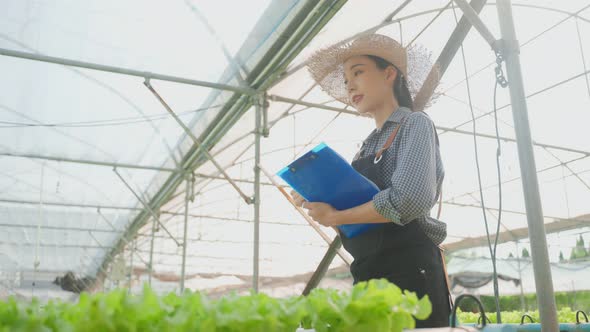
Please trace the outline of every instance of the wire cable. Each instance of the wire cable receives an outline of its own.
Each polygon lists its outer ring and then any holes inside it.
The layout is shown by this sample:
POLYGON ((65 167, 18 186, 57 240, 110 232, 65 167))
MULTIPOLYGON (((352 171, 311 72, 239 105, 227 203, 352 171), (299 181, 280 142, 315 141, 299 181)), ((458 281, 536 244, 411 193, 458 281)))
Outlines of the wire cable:
MULTIPOLYGON (((133 117, 110 119, 91 121, 74 122, 52 123, 34 123, 18 122, 4 121, 0 120, 0 124, 4 124, 0 128, 31 127, 66 127, 70 128, 81 127, 103 127, 133 124, 148 122, 152 120, 163 120, 168 118, 169 114, 157 114, 159 115, 137 117, 133 117)), ((188 115, 223 106, 221 105, 214 105, 212 106, 184 112, 177 114, 180 116, 188 115)))
MULTIPOLYGON (((501 324, 501 318, 499 300, 499 294, 497 278, 497 272, 495 252, 499 235, 500 219, 498 219, 497 229, 494 248, 492 246, 490 236, 489 227, 485 205, 485 201, 483 193, 483 188, 481 178, 481 171, 479 163, 479 154, 477 140, 476 120, 472 100, 465 54, 464 51, 463 45, 460 46, 463 63, 470 112, 472 119, 472 125, 474 146, 478 183, 481 204, 485 227, 488 244, 492 262, 493 274, 493 281, 496 310, 496 315, 498 324, 501 324)), ((507 84, 502 72, 501 63, 501 56, 496 53, 496 61, 498 65, 496 68, 496 83, 494 89, 494 110, 496 110, 496 89, 498 84, 507 84)), ((499 146, 496 154, 498 170, 498 174, 500 177, 499 158, 499 146)), ((455 9, 455 6, 452 6, 454 17, 457 25, 458 24, 458 20, 455 9)), ((499 138, 497 124, 497 115, 495 119, 497 138, 499 143, 499 138)), ((502 216, 500 212, 499 217, 502 216)))
MULTIPOLYGON (((496 232, 493 249, 489 248, 492 253, 492 260, 494 272, 493 280, 494 286, 494 291, 497 310, 497 320, 500 325, 501 322, 499 303, 499 296, 498 281, 496 267, 496 261, 497 247, 499 238, 502 212, 502 183, 500 162, 501 152, 501 144, 498 126, 497 107, 497 88, 500 84, 504 89, 508 84, 502 72, 502 64, 503 59, 500 54, 497 54, 496 80, 495 80, 493 101, 494 113, 494 120, 497 144, 496 159, 497 174, 498 180, 498 191, 499 201, 496 232)), ((488 235, 488 243, 489 241, 489 233, 488 235)))

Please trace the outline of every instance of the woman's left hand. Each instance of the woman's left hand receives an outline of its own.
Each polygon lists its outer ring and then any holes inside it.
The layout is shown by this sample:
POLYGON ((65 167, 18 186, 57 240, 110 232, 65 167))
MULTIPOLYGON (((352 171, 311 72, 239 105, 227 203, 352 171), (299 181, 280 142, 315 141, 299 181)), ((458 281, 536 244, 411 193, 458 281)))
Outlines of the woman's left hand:
POLYGON ((339 225, 337 214, 338 210, 337 210, 329 204, 320 202, 304 202, 303 208, 308 210, 308 215, 315 221, 326 227, 336 226, 339 225))

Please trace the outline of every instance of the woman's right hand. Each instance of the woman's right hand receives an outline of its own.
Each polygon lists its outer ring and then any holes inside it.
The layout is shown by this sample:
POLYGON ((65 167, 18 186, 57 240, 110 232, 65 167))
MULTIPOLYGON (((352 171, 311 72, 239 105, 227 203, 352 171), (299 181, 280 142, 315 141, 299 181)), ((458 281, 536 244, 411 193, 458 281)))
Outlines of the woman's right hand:
POLYGON ((306 200, 296 192, 293 190, 291 190, 290 194, 296 206, 301 207, 302 207, 303 203, 307 201, 306 200))

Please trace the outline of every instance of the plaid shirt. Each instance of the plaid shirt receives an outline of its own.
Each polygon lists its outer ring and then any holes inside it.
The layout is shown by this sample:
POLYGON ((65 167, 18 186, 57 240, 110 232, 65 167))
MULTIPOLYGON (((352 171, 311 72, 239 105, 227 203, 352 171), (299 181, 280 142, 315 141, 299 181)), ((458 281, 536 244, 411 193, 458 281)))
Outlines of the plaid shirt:
POLYGON ((392 132, 400 122, 407 116, 387 154, 382 161, 383 175, 392 186, 374 195, 373 204, 377 212, 398 225, 404 225, 410 222, 417 222, 428 237, 437 245, 443 242, 446 237, 446 224, 430 216, 430 211, 436 203, 439 196, 444 176, 444 170, 432 120, 424 112, 413 112, 408 108, 400 107, 387 119, 381 129, 375 129, 364 141, 360 151, 355 158, 376 153, 385 143, 392 132))

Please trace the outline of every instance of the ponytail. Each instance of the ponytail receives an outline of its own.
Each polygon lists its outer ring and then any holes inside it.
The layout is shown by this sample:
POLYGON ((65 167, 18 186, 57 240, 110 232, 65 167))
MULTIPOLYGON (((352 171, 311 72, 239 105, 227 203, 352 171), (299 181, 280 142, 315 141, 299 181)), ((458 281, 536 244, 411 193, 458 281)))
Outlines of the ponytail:
POLYGON ((397 74, 394 82, 393 89, 393 93, 399 105, 399 106, 408 108, 413 110, 413 102, 411 94, 408 87, 407 81, 405 77, 401 71, 394 65, 390 63, 382 58, 376 56, 370 55, 366 55, 374 61, 379 69, 384 70, 389 66, 393 66, 397 70, 397 74))

